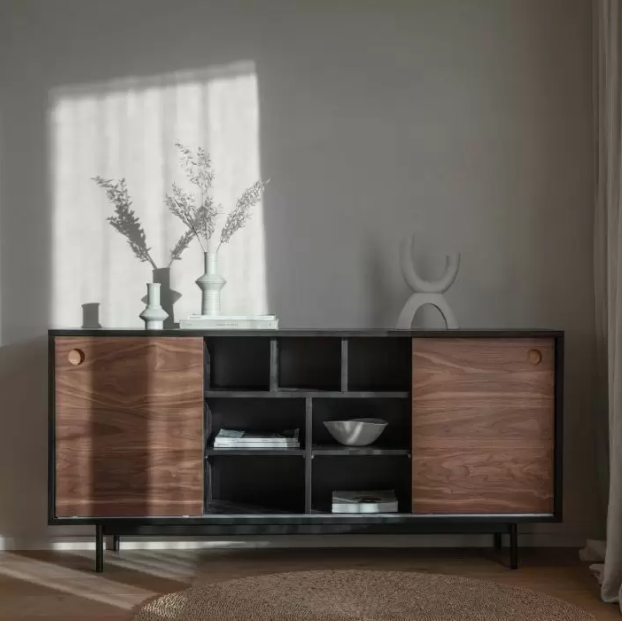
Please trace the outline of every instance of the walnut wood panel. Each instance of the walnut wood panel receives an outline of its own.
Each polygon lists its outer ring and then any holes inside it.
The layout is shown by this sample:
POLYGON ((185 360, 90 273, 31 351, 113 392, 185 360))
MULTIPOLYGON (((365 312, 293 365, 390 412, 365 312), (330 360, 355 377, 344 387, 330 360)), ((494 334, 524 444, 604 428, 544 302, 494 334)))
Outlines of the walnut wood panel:
POLYGON ((552 513, 553 503, 554 390, 554 341, 548 338, 510 339, 413 339, 413 407, 412 411, 413 489, 413 513, 552 513))
POLYGON ((425 449, 413 451, 413 513, 460 514, 495 514, 552 513, 552 449, 523 449, 481 449, 475 450, 425 449))
POLYGON ((200 515, 203 511, 203 339, 191 337, 103 337, 56 337, 55 342, 55 416, 56 454, 55 503, 57 516, 106 517, 200 515))

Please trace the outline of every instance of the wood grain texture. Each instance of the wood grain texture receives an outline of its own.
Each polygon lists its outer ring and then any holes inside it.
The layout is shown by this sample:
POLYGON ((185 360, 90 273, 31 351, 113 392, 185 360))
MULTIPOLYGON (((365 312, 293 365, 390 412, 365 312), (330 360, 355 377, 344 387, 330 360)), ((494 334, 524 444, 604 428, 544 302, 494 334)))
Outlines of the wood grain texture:
POLYGON ((424 449, 413 451, 413 512, 418 513, 456 514, 519 513, 552 513, 552 473, 549 465, 552 461, 552 451, 548 449, 481 449, 475 450, 443 449, 424 449))
POLYGON ((203 511, 203 339, 166 337, 56 337, 55 344, 56 516, 107 517, 200 515, 203 511), (75 350, 83 352, 83 362, 77 365, 71 362, 69 354, 75 350))
POLYGON ((554 384, 554 340, 549 338, 470 339, 413 339, 413 395, 412 426, 413 472, 413 513, 551 513, 553 508, 554 384))

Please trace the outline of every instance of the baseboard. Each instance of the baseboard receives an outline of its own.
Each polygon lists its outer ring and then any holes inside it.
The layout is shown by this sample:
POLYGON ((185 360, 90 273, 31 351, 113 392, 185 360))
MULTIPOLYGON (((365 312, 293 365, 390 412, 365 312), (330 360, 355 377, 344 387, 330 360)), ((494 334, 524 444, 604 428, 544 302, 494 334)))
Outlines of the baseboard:
MULTIPOLYGON (((142 538, 128 537, 122 539, 122 549, 127 550, 169 550, 192 549, 258 549, 281 548, 432 548, 445 547, 457 548, 478 547, 488 547, 492 545, 492 535, 471 535, 297 535, 267 538, 261 537, 231 538, 221 537, 179 539, 167 538, 142 538)), ((85 550, 94 549, 94 538, 90 536, 63 536, 39 540, 16 538, 0 538, 0 550, 12 551, 19 550, 85 550)), ((538 533, 520 534, 519 545, 523 547, 562 547, 579 548, 585 544, 584 535, 538 533)))

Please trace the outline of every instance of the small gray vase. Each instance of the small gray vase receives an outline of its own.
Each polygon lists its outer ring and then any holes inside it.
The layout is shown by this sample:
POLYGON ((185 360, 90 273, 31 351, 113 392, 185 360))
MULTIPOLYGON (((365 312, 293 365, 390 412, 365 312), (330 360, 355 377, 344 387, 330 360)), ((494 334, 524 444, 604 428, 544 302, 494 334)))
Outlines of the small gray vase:
POLYGON ((160 303, 160 283, 148 283, 147 288, 148 292, 147 296, 148 300, 145 310, 140 314, 140 318, 145 322, 145 329, 156 330, 162 330, 164 321, 168 317, 168 313, 165 312, 160 303))

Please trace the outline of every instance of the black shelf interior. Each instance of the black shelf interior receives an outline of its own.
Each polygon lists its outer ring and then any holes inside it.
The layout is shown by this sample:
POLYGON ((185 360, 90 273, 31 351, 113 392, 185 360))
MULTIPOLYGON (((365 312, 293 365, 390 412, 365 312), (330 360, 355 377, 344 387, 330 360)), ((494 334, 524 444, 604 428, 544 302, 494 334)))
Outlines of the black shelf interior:
POLYGON ((346 467, 342 457, 336 456, 327 456, 313 460, 312 509, 316 511, 330 513, 331 509, 333 491, 369 491, 394 490, 398 500, 399 513, 411 513, 411 474, 410 461, 401 456, 386 456, 381 460, 374 456, 360 456, 353 460, 349 460, 353 467, 346 467))
POLYGON ((366 399, 314 399, 313 404, 313 417, 312 432, 313 444, 328 446, 341 447, 331 435, 324 425, 324 421, 346 420, 356 418, 376 418, 385 420, 389 423, 379 438, 372 445, 360 448, 377 449, 402 449, 408 451, 411 445, 411 405, 409 400, 403 399, 370 398, 366 399))
POLYGON ((245 504, 222 500, 212 500, 205 508, 205 515, 250 515, 273 514, 282 514, 286 515, 291 512, 287 510, 281 510, 266 506, 254 504, 246 503, 245 504))
POLYGON ((394 489, 398 498, 400 512, 410 513, 411 509, 411 342, 410 338, 391 337, 265 336, 206 336, 207 370, 205 392, 205 426, 206 514, 224 515, 330 513, 332 491, 369 491, 394 489), (215 449, 212 445, 214 436, 222 428, 261 432, 278 432, 298 428, 301 445, 299 449, 215 449), (381 417, 389 423, 378 440, 367 447, 349 447, 338 444, 323 425, 323 421, 381 417))
POLYGON ((284 468, 283 457, 275 456, 240 457, 223 455, 209 457, 206 466, 206 513, 218 512, 222 502, 244 507, 243 513, 273 513, 277 512, 304 513, 305 479, 305 459, 290 459, 284 468))
POLYGON ((411 368, 412 350, 411 339, 400 337, 377 338, 371 337, 348 338, 348 390, 357 391, 361 390, 378 391, 410 391, 412 379, 411 368))
POLYGON ((244 390, 267 391, 270 387, 270 339, 266 338, 246 337, 208 337, 206 341, 207 354, 206 369, 206 390, 244 390))
POLYGON ((288 337, 278 339, 278 387, 288 389, 326 390, 337 391, 341 390, 341 339, 332 337, 319 338, 299 337, 288 337))

